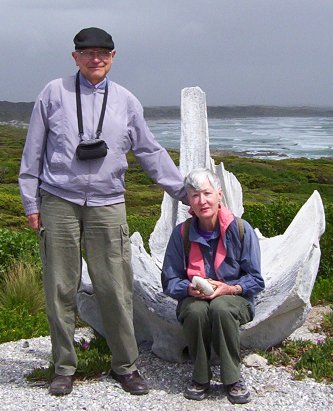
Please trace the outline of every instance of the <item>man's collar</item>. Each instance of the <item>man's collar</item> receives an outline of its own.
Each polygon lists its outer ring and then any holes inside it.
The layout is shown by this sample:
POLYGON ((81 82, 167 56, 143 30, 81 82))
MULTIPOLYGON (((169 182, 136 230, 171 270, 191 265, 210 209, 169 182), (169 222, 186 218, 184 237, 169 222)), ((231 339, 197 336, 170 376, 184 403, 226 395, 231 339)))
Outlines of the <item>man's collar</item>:
POLYGON ((107 81, 109 81, 109 79, 107 75, 101 82, 94 85, 82 75, 81 71, 79 74, 80 76, 80 83, 85 86, 90 88, 99 89, 104 89, 107 81))

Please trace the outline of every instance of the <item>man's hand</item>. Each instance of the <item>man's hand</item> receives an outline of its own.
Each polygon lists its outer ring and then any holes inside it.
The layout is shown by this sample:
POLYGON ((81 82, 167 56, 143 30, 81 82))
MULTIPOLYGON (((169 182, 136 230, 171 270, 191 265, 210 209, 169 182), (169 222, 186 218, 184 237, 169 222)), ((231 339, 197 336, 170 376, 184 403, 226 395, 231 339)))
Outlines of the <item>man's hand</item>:
POLYGON ((30 226, 33 230, 37 231, 40 229, 41 225, 40 213, 36 213, 27 216, 28 222, 30 226))

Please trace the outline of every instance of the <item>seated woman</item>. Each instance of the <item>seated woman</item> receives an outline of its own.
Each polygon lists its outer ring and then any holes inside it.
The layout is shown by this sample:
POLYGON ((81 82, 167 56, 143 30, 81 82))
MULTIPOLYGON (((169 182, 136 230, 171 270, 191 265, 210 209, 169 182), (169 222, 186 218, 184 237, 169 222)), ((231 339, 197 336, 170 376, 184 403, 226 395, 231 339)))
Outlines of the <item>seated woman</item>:
POLYGON ((183 327, 190 355, 194 365, 192 380, 186 388, 184 395, 187 399, 202 400, 208 395, 212 373, 210 367, 211 346, 217 354, 220 362, 221 380, 226 388, 228 400, 233 403, 246 403, 250 401, 250 394, 240 373, 240 326, 252 320, 254 315, 254 296, 264 289, 264 281, 261 275, 260 264, 260 251, 258 239, 253 229, 248 222, 241 220, 240 224, 235 216, 221 204, 222 192, 219 178, 208 169, 197 169, 190 172, 184 181, 190 207, 190 212, 193 216, 190 222, 189 231, 185 230, 186 222, 176 226, 171 236, 166 250, 162 272, 162 284, 164 293, 179 301, 177 308, 177 316, 183 327), (207 280, 212 287, 212 294, 208 295, 206 288, 192 283, 193 277, 207 280), (190 245, 187 252, 187 237, 190 245))

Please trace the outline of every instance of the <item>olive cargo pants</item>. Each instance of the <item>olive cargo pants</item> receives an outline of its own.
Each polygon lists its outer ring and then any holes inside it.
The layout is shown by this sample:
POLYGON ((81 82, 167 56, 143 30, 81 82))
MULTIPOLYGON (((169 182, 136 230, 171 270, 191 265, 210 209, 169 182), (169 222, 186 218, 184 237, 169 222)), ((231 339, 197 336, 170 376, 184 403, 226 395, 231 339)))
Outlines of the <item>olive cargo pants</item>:
POLYGON ((182 323, 191 358, 194 364, 193 376, 193 380, 202 384, 209 382, 212 376, 210 366, 211 348, 212 346, 219 359, 221 371, 221 381, 225 384, 230 384, 236 382, 240 377, 240 339, 239 326, 248 322, 252 319, 250 304, 246 299, 240 296, 227 295, 217 297, 212 300, 200 300, 194 297, 187 297, 180 303, 178 319, 182 323))
POLYGON ((74 341, 76 306, 76 295, 80 283, 82 250, 83 243, 89 272, 101 313, 107 342, 112 352, 112 369, 119 374, 128 374, 136 369, 135 362, 138 356, 138 350, 134 334, 132 292, 133 294, 133 279, 128 226, 126 220, 126 212, 124 203, 109 206, 93 207, 82 206, 67 201, 41 190, 42 201, 41 206, 41 214, 42 226, 40 242, 47 315, 49 322, 55 371, 59 375, 74 375, 77 365, 77 359, 74 347, 74 341))

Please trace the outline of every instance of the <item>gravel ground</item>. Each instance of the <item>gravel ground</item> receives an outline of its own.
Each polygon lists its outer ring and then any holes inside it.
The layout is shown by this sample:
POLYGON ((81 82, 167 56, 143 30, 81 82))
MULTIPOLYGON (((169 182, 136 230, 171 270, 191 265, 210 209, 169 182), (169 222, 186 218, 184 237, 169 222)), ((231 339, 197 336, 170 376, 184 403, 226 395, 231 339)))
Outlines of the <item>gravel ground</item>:
MULTIPOLYGON (((333 409, 333 385, 320 384, 311 379, 300 381, 294 381, 286 369, 269 366, 264 369, 243 366, 243 375, 246 380, 252 396, 252 401, 244 405, 231 405, 227 399, 223 386, 219 381, 219 366, 213 366, 213 378, 211 391, 208 398, 200 402, 185 399, 182 393, 191 376, 192 367, 190 363, 180 364, 170 363, 162 360, 153 355, 147 346, 141 346, 138 366, 142 374, 147 380, 151 389, 149 395, 139 396, 133 396, 123 391, 118 383, 108 377, 104 377, 97 381, 84 382, 76 381, 72 394, 64 397, 54 397, 49 395, 46 387, 31 386, 23 376, 34 368, 49 365, 51 347, 49 337, 42 337, 26 341, 18 341, 0 345, 0 410, 23 411, 66 410, 74 411, 81 410, 95 411, 104 410, 120 411, 133 410, 171 410, 175 411, 212 410, 231 410, 237 407, 246 410, 277 410, 327 411, 333 409)), ((77 340, 87 334, 88 330, 79 330, 76 335, 77 340)))

